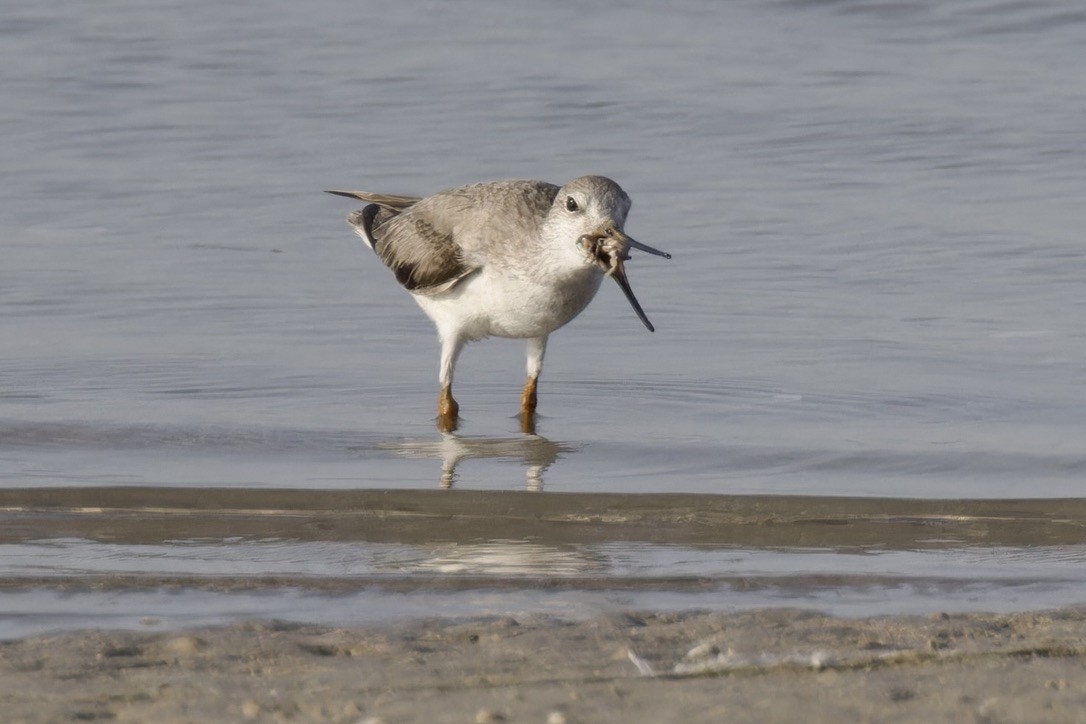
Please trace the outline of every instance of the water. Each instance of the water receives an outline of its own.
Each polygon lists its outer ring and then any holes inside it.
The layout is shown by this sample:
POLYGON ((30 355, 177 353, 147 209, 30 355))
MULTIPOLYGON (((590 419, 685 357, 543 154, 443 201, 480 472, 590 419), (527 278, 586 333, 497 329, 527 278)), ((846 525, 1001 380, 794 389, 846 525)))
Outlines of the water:
MULTIPOLYGON (((545 493, 661 493, 985 500, 1079 497, 1086 466, 1086 294, 1086 204, 1086 84, 1079 61, 1086 14, 1076 3, 805 1, 628 5, 604 11, 566 2, 535 6, 274 3, 262 5, 16 2, 0 21, 0 168, 0 488, 313 490, 541 490, 545 493), (524 363, 522 344, 497 340, 467 348, 457 372, 463 417, 460 439, 443 439, 433 427, 438 347, 429 322, 342 222, 353 206, 319 190, 350 187, 421 194, 470 181, 523 176, 561 182, 586 172, 616 178, 635 200, 627 231, 675 255, 670 262, 639 255, 630 265, 631 282, 658 331, 646 334, 614 285, 606 286, 584 315, 552 338, 542 379, 539 438, 520 436, 515 416, 524 363)), ((44 523, 6 553, 32 569, 74 573, 44 551, 59 540, 79 575, 129 571, 143 550, 76 537, 44 523)), ((947 565, 933 552, 919 551, 883 572, 915 580, 947 565)), ((1057 567, 1061 594, 1024 600, 1058 604, 1080 600, 1075 566, 1057 567)), ((315 576, 331 555, 369 560, 376 553, 361 544, 349 554, 318 547, 299 555, 315 576)), ((243 549, 223 534, 211 544, 205 574, 243 549)), ((858 610, 881 610, 895 595, 877 586, 858 610)), ((947 589, 919 586, 916 600, 938 607, 947 589)), ((849 612, 845 593, 829 604, 811 589, 809 603, 849 612)), ((803 562, 799 540, 773 554, 803 562)), ((608 557, 596 576, 622 578, 608 557)), ((854 555, 841 554, 840 572, 859 566, 854 555)))

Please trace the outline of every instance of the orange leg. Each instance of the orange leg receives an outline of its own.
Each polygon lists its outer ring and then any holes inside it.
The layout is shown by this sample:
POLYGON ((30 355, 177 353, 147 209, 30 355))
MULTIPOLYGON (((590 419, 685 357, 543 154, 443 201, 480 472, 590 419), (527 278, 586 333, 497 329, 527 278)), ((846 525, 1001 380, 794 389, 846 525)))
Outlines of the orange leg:
POLYGON ((537 377, 529 377, 525 385, 522 396, 522 413, 521 417, 522 425, 522 432, 529 434, 535 434, 535 413, 537 405, 537 377))
POLYGON ((457 429, 459 420, 459 405, 451 395, 451 385, 442 387, 440 393, 438 403, 438 427, 441 432, 452 432, 457 429))
POLYGON ((522 396, 522 413, 527 414, 534 414, 537 406, 537 377, 529 377, 526 382, 522 396))

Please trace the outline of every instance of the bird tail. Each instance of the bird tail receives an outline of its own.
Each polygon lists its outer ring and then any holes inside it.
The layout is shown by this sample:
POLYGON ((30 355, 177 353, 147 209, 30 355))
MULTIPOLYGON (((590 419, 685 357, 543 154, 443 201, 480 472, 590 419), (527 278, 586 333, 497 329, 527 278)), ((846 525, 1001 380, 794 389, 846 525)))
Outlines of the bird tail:
POLYGON ((361 191, 328 190, 326 193, 357 199, 369 203, 374 204, 394 212, 401 212, 420 201, 421 197, 380 194, 361 191))
POLYGON ((420 197, 401 196, 355 191, 329 190, 325 192, 363 201, 369 204, 363 209, 353 212, 347 217, 347 221, 370 249, 376 252, 375 239, 373 234, 374 226, 378 226, 412 206, 419 201, 420 197))

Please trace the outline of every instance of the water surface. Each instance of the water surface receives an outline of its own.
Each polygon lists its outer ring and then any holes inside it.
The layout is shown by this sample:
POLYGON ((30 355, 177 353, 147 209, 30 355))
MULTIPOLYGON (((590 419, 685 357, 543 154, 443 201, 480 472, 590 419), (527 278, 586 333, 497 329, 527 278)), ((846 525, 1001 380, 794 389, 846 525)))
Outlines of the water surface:
MULTIPOLYGON (((1072 0, 871 3, 835 1, 629 3, 604 10, 563 2, 537 6, 269 3, 258 6, 13 0, 0 21, 0 167, 0 489, 17 492, 64 488, 106 497, 114 486, 257 491, 437 491, 808 496, 937 500, 1075 499, 1086 471, 1086 294, 1086 130, 1086 84, 1080 60, 1086 13, 1072 0), (629 276, 658 332, 647 334, 612 284, 551 343, 542 379, 539 436, 523 436, 516 419, 524 345, 500 340, 468 347, 457 370, 464 419, 459 438, 434 430, 437 344, 429 322, 343 223, 352 206, 319 190, 348 187, 415 195, 478 180, 523 177, 562 182, 587 172, 615 177, 635 200, 627 231, 675 258, 634 257, 629 276)), ((373 543, 237 544, 220 529, 192 563, 193 535, 134 549, 48 528, 41 538, 17 538, 6 554, 37 576, 90 574, 169 573, 180 555, 186 576, 272 555, 245 575, 284 574, 276 553, 285 544, 296 576, 357 559, 364 569, 386 554, 373 543)), ((886 575, 904 577, 950 565, 942 556, 903 553, 883 559, 886 575)), ((771 554, 799 571, 812 562, 798 539, 771 554)), ((634 566, 649 565, 659 551, 629 543, 634 566)), ((895 599, 880 587, 865 603, 873 611, 895 599)), ((612 576, 615 553, 602 544, 600 573, 612 576)), ((720 562, 692 556, 688 568, 719 572, 720 562)), ((946 594, 938 587, 915 595, 935 606, 946 594)), ((424 555, 397 540, 392 558, 424 555)))

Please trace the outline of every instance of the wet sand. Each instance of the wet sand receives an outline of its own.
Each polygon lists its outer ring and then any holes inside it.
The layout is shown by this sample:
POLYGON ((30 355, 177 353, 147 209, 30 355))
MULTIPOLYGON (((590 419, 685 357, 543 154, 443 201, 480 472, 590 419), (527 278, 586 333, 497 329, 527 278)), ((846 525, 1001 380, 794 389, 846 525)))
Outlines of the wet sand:
POLYGON ((155 544, 179 539, 272 538, 301 541, 363 541, 377 543, 414 544, 438 541, 531 540, 553 545, 627 541, 693 546, 905 550, 965 547, 1086 545, 1086 500, 1079 498, 1000 499, 974 500, 812 496, 569 493, 540 494, 523 491, 452 491, 417 489, 335 490, 116 486, 112 487, 52 487, 0 489, 0 542, 10 543, 68 537, 112 543, 155 544))
MULTIPOLYGON (((640 612, 561 620, 537 613, 487 618, 430 618, 343 627, 261 621, 167 631, 101 631, 85 629, 0 642, 0 718, 5 722, 102 721, 488 722, 1039 721, 1082 721, 1086 705, 1086 608, 1036 613, 836 618, 811 612, 763 609, 736 613, 640 612)), ((117 556, 129 545, 170 546, 203 539, 224 547, 254 540, 356 542, 405 545, 457 542, 533 541, 532 558, 552 549, 560 553, 601 542, 657 542, 703 550, 816 548, 831 551, 1078 548, 1086 541, 1086 504, 1081 500, 964 501, 798 497, 493 493, 425 491, 332 491, 118 488, 0 490, 0 542, 15 546, 62 540, 109 544, 117 556)), ((872 572, 815 576, 790 569, 780 582, 767 575, 603 576, 591 566, 562 576, 528 566, 528 573, 392 574, 379 570, 352 575, 216 574, 204 571, 24 570, 16 566, 0 578, 0 591, 53 591, 80 606, 80 595, 161 591, 262 592, 273 596, 300 589, 333 598, 371 589, 441 598, 464 591, 518 591, 541 598, 552 590, 708 591, 769 585, 825 588, 872 585, 893 595, 897 579, 872 572)), ((309 619, 329 622, 315 609, 309 619)))
POLYGON ((0 699, 7 722, 118 721, 540 722, 857 721, 1081 721, 1086 707, 1086 610, 1000 615, 973 614, 841 619, 806 612, 777 610, 727 614, 615 614, 575 624, 534 616, 420 621, 385 627, 337 628, 258 622, 166 633, 83 631, 33 637, 0 644, 0 699))

